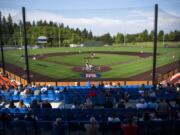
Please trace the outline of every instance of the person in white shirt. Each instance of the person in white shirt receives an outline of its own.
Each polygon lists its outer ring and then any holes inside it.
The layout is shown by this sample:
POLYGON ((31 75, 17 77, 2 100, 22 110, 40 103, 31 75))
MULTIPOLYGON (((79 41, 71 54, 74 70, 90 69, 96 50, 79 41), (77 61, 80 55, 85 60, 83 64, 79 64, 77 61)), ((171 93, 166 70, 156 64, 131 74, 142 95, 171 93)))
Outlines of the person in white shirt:
POLYGON ((116 115, 116 113, 112 113, 112 116, 110 117, 108 117, 108 122, 120 122, 120 120, 116 115))
POLYGON ((43 93, 46 93, 47 91, 47 87, 45 86, 44 85, 41 89, 42 94, 43 93))
POLYGON ((136 108, 139 109, 143 109, 147 108, 147 103, 143 100, 145 99, 141 99, 136 105, 136 108))

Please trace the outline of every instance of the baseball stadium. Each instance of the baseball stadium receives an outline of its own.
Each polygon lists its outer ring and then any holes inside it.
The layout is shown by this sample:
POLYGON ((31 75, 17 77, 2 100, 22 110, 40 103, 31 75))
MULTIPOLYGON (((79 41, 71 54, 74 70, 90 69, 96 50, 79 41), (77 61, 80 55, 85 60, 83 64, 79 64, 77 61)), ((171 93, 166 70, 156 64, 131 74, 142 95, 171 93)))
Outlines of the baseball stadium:
MULTIPOLYGON (((1 49, 0 62, 0 135, 109 135, 176 135, 180 133, 180 43, 180 17, 165 6, 156 4, 150 6, 125 8, 124 7, 118 8, 67 9, 37 8, 28 5, 17 8, 18 5, 2 1, 2 6, 0 6, 0 45, 1 49)), ((175 10, 179 2, 171 2, 175 10)))

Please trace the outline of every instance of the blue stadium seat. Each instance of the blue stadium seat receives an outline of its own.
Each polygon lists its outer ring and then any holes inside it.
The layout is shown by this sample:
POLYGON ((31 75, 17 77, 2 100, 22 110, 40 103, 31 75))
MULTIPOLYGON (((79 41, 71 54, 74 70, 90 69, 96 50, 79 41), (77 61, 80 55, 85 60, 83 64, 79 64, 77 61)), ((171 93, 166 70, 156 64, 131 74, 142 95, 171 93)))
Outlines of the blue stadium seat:
POLYGON ((41 94, 41 100, 43 101, 48 100, 48 95, 46 94, 41 94))
POLYGON ((56 97, 54 93, 50 93, 52 94, 48 93, 48 101, 55 101, 56 99, 56 97))

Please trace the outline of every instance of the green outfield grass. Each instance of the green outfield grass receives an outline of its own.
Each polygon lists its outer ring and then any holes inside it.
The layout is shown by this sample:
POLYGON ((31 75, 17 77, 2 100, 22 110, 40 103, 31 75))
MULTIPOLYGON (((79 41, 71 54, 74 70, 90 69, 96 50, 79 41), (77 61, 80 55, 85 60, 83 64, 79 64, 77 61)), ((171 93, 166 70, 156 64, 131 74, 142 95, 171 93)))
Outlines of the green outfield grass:
MULTIPOLYGON (((30 70, 56 79, 65 79, 80 78, 80 73, 72 71, 73 65, 81 66, 85 65, 86 59, 83 58, 90 55, 87 53, 83 54, 78 52, 95 52, 97 59, 90 60, 90 63, 94 65, 108 65, 113 69, 109 71, 101 73, 102 78, 126 78, 148 71, 152 69, 152 57, 143 58, 136 56, 119 55, 113 54, 109 54, 96 53, 97 51, 118 51, 135 52, 139 53, 143 51, 144 52, 153 52, 152 43, 139 43, 138 45, 134 45, 130 44, 126 46, 117 46, 119 45, 104 47, 93 47, 71 48, 64 47, 60 48, 45 48, 41 49, 29 50, 29 54, 32 55, 41 54, 41 55, 49 53, 66 52, 77 52, 77 54, 60 56, 56 56, 48 57, 44 59, 36 60, 29 58, 30 66, 30 70), (72 64, 70 65, 64 65, 60 63, 72 64)), ((161 43, 157 49, 158 56, 157 57, 157 67, 162 66, 167 64, 179 60, 180 52, 180 48, 163 48, 161 43)), ((5 62, 13 64, 19 67, 24 68, 24 59, 21 57, 24 52, 23 50, 5 50, 5 62)))

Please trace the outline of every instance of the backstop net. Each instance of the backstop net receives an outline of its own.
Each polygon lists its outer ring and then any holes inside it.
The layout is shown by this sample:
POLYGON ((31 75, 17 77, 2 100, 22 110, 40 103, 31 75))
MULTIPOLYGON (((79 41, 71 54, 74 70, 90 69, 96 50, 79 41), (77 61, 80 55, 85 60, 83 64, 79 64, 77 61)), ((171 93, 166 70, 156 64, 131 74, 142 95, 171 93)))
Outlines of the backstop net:
POLYGON ((171 76, 177 72, 178 72, 179 68, 180 52, 180 17, 177 15, 169 12, 164 9, 159 8, 158 23, 158 39, 157 58, 157 72, 156 76, 158 81, 160 82, 163 80, 167 80, 171 76))
MULTIPOLYGON (((24 79, 22 78, 26 79, 26 69, 24 55, 24 46, 23 31, 22 14, 21 9, 1 9, 1 35, 4 53, 4 56, 5 68, 8 74, 9 75, 13 78, 19 81, 22 81, 21 78, 24 79)), ((2 65, 2 57, 0 60, 2 65)))
MULTIPOLYGON (((38 82, 61 81, 95 81, 93 80, 103 81, 107 80, 112 81, 152 81, 152 64, 153 42, 154 16, 154 7, 138 7, 136 8, 110 9, 56 10, 46 10, 30 9, 26 8, 26 23, 28 46, 28 54, 30 74, 30 80, 38 82)), ((2 32, 4 44, 6 66, 7 70, 20 76, 21 77, 26 79, 25 69, 26 69, 24 56, 24 46, 22 20, 22 14, 21 10, 9 10, 8 13, 6 8, 6 12, 2 11, 2 15, 6 21, 3 26, 4 31, 2 32), (10 20, 9 13, 11 17, 10 20)), ((160 9, 159 11, 158 36, 158 46, 157 65, 158 71, 156 75, 158 76, 171 70, 170 68, 165 71, 164 66, 171 67, 167 65, 172 63, 172 61, 176 62, 178 59, 178 49, 172 47, 179 45, 176 39, 179 34, 178 18, 160 9), (170 38, 174 35, 175 39, 170 38), (168 16, 170 20, 166 21, 168 16), (161 68, 164 69, 161 73, 161 68)))

